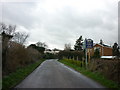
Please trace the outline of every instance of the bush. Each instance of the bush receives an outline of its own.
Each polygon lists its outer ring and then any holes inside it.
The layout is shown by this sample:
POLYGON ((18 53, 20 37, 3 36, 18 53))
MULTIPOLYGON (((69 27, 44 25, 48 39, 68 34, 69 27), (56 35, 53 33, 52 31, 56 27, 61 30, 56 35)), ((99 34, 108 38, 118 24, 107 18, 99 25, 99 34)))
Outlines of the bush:
POLYGON ((82 61, 78 61, 70 59, 64 59, 64 61, 68 62, 75 65, 80 67, 84 67, 85 63, 82 61))
POLYGON ((3 75, 7 75, 12 72, 16 71, 16 69, 23 67, 29 64, 34 62, 39 59, 41 55, 37 50, 30 48, 24 48, 26 47, 22 45, 14 42, 10 42, 9 44, 8 53, 7 51, 7 56, 6 60, 7 58, 5 66, 5 70, 3 70, 3 75))
POLYGON ((94 53, 94 56, 91 58, 100 58, 100 53, 99 49, 96 49, 94 53))
POLYGON ((27 54, 29 59, 28 63, 29 61, 32 62, 33 62, 39 59, 42 59, 42 55, 41 52, 40 54, 38 50, 31 48, 27 48, 27 53, 29 54, 27 54))
POLYGON ((64 58, 78 60, 82 60, 83 56, 84 56, 84 52, 80 51, 67 51, 63 50, 65 51, 60 51, 58 55, 59 59, 63 59, 64 58))
POLYGON ((56 59, 57 57, 57 55, 50 53, 45 53, 43 56, 44 59, 56 59))
POLYGON ((109 79, 117 82, 120 83, 120 65, 119 67, 120 63, 120 60, 107 60, 95 59, 97 60, 92 60, 89 66, 89 70, 93 71, 94 72, 99 72, 109 79))

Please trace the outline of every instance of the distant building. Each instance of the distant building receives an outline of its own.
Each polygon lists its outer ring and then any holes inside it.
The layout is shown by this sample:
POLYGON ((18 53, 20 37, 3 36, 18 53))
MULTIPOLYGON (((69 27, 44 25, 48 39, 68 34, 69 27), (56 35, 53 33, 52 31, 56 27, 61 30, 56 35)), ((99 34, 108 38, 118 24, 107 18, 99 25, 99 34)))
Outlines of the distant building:
POLYGON ((112 53, 112 49, 113 51, 112 47, 111 47, 107 45, 106 45, 102 44, 104 45, 98 44, 94 44, 93 48, 90 50, 92 56, 93 56, 96 49, 98 49, 100 53, 100 56, 112 56, 113 54, 112 53))
POLYGON ((43 52, 45 53, 49 53, 56 54, 60 52, 60 50, 56 49, 50 50, 52 49, 47 49, 43 52))
POLYGON ((44 53, 51 53, 51 49, 45 49, 44 53))

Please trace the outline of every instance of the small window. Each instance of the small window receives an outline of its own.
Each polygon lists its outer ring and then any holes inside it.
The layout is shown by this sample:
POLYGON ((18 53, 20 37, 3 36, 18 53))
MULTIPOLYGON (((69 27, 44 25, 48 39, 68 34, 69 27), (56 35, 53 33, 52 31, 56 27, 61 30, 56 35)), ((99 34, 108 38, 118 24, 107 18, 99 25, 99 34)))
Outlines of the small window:
POLYGON ((100 47, 94 47, 94 52, 97 48, 98 49, 100 53, 101 50, 100 47))

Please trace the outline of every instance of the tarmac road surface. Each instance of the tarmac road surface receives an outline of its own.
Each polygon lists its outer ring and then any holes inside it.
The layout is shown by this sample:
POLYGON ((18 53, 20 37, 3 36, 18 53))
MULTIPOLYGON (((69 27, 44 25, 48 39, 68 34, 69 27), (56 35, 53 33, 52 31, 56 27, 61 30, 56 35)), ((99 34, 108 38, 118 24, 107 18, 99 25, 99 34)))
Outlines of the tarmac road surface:
POLYGON ((56 60, 52 59, 44 61, 37 69, 36 69, 29 75, 18 85, 14 88, 103 88, 105 87, 96 82, 92 80, 78 72, 68 67, 61 63, 56 60))

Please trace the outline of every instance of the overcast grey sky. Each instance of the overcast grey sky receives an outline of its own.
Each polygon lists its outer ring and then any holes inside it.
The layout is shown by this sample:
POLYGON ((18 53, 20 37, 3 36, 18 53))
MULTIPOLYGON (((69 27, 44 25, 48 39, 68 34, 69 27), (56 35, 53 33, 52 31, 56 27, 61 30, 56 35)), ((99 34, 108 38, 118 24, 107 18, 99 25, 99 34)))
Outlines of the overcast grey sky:
POLYGON ((45 42, 48 44, 49 48, 56 48, 63 49, 65 43, 71 43, 72 47, 75 43, 76 39, 78 39, 81 34, 84 38, 90 38, 94 40, 94 42, 99 43, 100 39, 103 39, 104 43, 109 45, 113 45, 114 42, 118 42, 118 0, 37 0, 36 2, 31 0, 23 0, 25 1, 20 0, 18 3, 18 0, 6 0, 2 0, 0 4, 1 9, 0 17, 0 21, 5 22, 3 23, 17 25, 17 30, 21 32, 25 32, 29 33, 30 37, 28 38, 27 45, 38 42, 38 41, 45 42))

